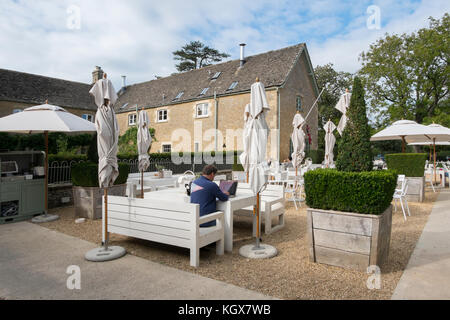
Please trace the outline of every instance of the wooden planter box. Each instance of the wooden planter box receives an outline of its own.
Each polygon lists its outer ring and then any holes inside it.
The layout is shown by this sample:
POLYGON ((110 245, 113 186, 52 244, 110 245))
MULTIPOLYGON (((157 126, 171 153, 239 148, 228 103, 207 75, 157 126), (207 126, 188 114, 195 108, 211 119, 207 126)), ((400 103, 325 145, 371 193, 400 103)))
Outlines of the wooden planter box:
POLYGON ((381 215, 373 215, 327 210, 307 208, 307 227, 310 246, 310 260, 314 262, 332 265, 366 272, 368 266, 374 265, 381 266, 388 258, 390 242, 392 222, 392 205, 381 215))
POLYGON ((407 201, 418 202, 422 202, 424 201, 425 193, 425 177, 406 177, 406 178, 408 184, 408 188, 406 197, 407 201))
MULTIPOLYGON (((97 187, 89 187, 73 186, 73 195, 75 210, 75 217, 82 217, 90 219, 102 219, 102 197, 104 194, 104 189, 97 187)), ((125 196, 126 188, 126 184, 122 184, 118 185, 114 185, 108 189, 108 195, 119 196, 125 196)))

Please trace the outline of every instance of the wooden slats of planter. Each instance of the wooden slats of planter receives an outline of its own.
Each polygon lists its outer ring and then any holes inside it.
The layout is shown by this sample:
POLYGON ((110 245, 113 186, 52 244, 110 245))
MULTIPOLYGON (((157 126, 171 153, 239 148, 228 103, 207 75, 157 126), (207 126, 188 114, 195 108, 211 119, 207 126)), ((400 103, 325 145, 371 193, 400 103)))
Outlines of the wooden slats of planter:
POLYGON ((308 208, 307 212, 308 234, 310 246, 310 261, 365 271, 369 265, 382 265, 388 256, 390 241, 392 218, 392 210, 391 206, 381 215, 370 215, 337 211, 308 208))

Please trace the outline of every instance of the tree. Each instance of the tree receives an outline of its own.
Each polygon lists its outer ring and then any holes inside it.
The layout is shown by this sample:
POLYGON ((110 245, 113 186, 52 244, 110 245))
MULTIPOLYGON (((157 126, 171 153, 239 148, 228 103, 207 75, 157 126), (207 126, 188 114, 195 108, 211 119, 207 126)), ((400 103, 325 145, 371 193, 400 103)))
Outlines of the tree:
POLYGON ((450 17, 447 12, 440 21, 430 17, 430 26, 419 30, 415 33, 398 35, 388 35, 372 44, 367 52, 362 52, 360 56, 362 67, 360 74, 364 79, 366 87, 370 95, 371 112, 378 114, 378 120, 382 126, 386 125, 390 122, 401 119, 410 119, 422 123, 425 118, 432 118, 441 112, 445 103, 448 108, 449 91, 448 90, 450 70, 449 64, 450 52, 449 36, 450 32, 450 17))
POLYGON ((353 89, 349 107, 347 111, 348 120, 339 145, 339 150, 336 162, 336 168, 341 171, 351 171, 355 172, 368 171, 372 170, 372 157, 370 139, 370 130, 366 113, 366 107, 364 89, 361 80, 357 77, 354 78, 353 89))
MULTIPOLYGON (((138 153, 137 142, 137 134, 138 130, 137 126, 133 126, 128 129, 127 130, 123 135, 119 137, 118 145, 119 153, 127 153, 136 154, 138 153)), ((155 137, 155 129, 153 128, 149 128, 149 131, 153 141, 157 141, 155 137)))
POLYGON ((210 65, 214 62, 220 62, 222 59, 230 57, 230 55, 226 53, 221 53, 217 50, 204 45, 204 44, 199 41, 191 41, 191 42, 182 47, 182 50, 173 51, 174 59, 181 61, 176 67, 179 72, 182 72, 200 68, 210 65))

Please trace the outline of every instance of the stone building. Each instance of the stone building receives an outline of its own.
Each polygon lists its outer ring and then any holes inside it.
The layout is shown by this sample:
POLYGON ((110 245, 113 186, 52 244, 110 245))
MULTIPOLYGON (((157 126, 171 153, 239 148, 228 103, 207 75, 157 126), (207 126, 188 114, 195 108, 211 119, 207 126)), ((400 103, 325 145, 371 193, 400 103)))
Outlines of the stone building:
MULTIPOLYGON (((76 82, 10 70, 0 69, 0 117, 6 116, 15 112, 19 112, 28 107, 43 104, 48 100, 48 103, 62 107, 68 111, 85 119, 93 122, 94 120, 97 107, 89 93, 92 84, 76 82)), ((98 78, 103 76, 103 71, 98 66, 92 74, 93 83, 98 78)))
MULTIPOLYGON (((119 92, 119 98, 115 106, 121 135, 137 122, 136 108, 146 110, 150 120, 150 126, 154 128, 156 140, 151 147, 151 152, 234 150, 242 150, 242 139, 243 117, 245 105, 250 102, 250 88, 257 76, 265 87, 270 110, 266 119, 271 130, 269 137, 268 156, 275 160, 288 158, 291 146, 290 137, 292 130, 292 119, 298 109, 305 118, 319 93, 306 44, 300 44, 248 57, 244 56, 244 44, 241 45, 241 58, 137 84, 122 87, 119 92)), ((307 148, 317 150, 318 114, 316 106, 309 116, 305 128, 307 148)))

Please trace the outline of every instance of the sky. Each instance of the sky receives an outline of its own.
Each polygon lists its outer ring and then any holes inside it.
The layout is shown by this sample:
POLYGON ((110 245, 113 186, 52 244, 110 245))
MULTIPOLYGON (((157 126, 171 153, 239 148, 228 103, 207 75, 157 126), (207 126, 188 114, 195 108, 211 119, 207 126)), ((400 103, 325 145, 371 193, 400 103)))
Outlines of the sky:
POLYGON ((121 86, 121 76, 126 75, 127 85, 152 80, 157 76, 167 76, 176 71, 172 53, 190 41, 198 40, 209 46, 230 54, 230 59, 239 59, 239 43, 246 43, 245 55, 251 55, 306 42, 313 66, 333 63, 337 71, 356 72, 360 67, 359 56, 362 51, 367 51, 371 43, 389 33, 410 33, 429 25, 428 17, 441 18, 445 12, 450 12, 450 0, 363 1, 245 0, 167 0, 161 1, 145 0, 0 0, 0 68, 14 70, 69 80, 90 83, 95 66, 101 66, 118 90, 121 86))

